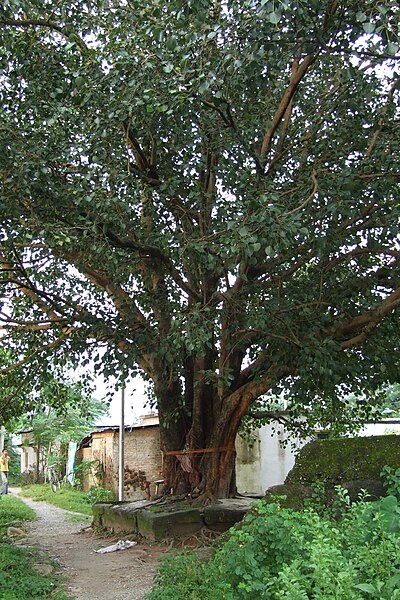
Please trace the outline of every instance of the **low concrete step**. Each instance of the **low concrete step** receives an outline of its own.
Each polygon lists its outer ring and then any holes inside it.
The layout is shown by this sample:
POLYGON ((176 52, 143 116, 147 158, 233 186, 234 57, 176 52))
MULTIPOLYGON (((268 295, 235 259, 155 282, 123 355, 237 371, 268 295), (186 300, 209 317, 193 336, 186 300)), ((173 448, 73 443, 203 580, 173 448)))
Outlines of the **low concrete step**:
POLYGON ((238 498, 225 499, 216 504, 208 506, 197 506, 186 500, 182 500, 145 501, 101 503, 93 505, 94 525, 101 528, 110 529, 116 532, 129 532, 153 541, 159 541, 166 538, 183 538, 194 534, 204 528, 215 531, 225 531, 241 520, 254 504, 257 498, 242 497, 238 498))

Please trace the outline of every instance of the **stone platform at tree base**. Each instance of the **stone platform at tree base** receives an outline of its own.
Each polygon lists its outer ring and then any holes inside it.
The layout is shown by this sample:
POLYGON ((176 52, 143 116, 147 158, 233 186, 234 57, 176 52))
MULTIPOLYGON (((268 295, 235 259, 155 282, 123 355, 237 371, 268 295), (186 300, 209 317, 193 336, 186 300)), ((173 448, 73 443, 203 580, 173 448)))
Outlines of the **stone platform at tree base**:
POLYGON ((129 532, 153 541, 171 538, 183 538, 195 534, 205 528, 214 531, 222 532, 227 530, 242 519, 251 508, 258 498, 246 497, 238 497, 220 500, 217 504, 206 506, 201 506, 187 500, 172 500, 168 502, 146 501, 98 503, 93 506, 94 526, 116 532, 129 532))

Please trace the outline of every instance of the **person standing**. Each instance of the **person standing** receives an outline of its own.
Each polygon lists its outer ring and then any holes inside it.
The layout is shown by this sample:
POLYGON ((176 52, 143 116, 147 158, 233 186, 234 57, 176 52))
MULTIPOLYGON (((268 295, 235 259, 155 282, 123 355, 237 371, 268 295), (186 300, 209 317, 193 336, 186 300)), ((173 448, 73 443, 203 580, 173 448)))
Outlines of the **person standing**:
POLYGON ((10 460, 7 449, 3 449, 0 460, 0 468, 1 486, 0 495, 8 494, 8 487, 9 465, 10 460))

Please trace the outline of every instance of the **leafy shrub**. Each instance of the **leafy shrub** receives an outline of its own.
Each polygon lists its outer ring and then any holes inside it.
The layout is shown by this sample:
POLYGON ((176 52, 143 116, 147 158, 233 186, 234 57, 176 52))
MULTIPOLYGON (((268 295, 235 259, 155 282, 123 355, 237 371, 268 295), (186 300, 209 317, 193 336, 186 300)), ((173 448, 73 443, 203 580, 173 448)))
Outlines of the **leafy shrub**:
POLYGON ((77 487, 81 489, 82 484, 84 477, 90 476, 96 484, 100 484, 103 476, 104 476, 104 471, 102 463, 97 459, 93 460, 83 459, 76 467, 75 475, 76 477, 75 482, 77 487))
POLYGON ((373 503, 359 502, 351 504, 343 492, 340 500, 344 506, 339 518, 332 519, 310 507, 298 512, 282 507, 278 499, 273 503, 259 502, 251 513, 247 515, 240 525, 231 530, 229 538, 208 563, 199 563, 195 557, 184 554, 163 563, 148 600, 245 600, 280 600, 284 599, 297 600, 336 598, 334 600, 359 600, 363 598, 400 599, 400 538, 398 534, 400 508, 395 497, 389 496, 373 503))
POLYGON ((26 470, 28 471, 24 471, 21 475, 20 485, 23 486, 28 486, 36 484, 43 484, 44 482, 44 477, 43 473, 41 473, 37 474, 35 470, 26 470))
POLYGON ((92 486, 86 494, 87 501, 91 504, 94 504, 100 502, 109 502, 114 500, 114 493, 110 490, 105 489, 101 487, 92 486))
MULTIPOLYGON (((184 552, 180 554, 173 554, 168 556, 163 560, 158 574, 155 579, 154 587, 150 595, 146 596, 149 600, 194 600, 202 597, 209 598, 202 593, 203 584, 208 584, 209 570, 205 563, 201 563, 194 552, 184 552)), ((208 591, 204 590, 204 594, 208 591)))
POLYGON ((382 470, 380 474, 384 481, 384 485, 387 491, 388 495, 393 495, 400 499, 400 467, 395 469, 387 465, 385 465, 382 470))

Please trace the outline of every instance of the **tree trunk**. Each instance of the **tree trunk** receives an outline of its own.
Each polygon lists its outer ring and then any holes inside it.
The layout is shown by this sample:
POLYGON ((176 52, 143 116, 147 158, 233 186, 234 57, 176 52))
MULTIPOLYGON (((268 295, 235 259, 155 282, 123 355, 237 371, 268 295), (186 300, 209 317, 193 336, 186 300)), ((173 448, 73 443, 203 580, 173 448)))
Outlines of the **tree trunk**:
POLYGON ((236 453, 234 446, 236 435, 234 435, 231 446, 221 447, 215 449, 210 447, 210 452, 204 454, 201 463, 202 480, 204 483, 204 488, 200 491, 207 497, 226 498, 233 497, 237 494, 236 483, 236 473, 235 469, 236 453))
POLYGON ((171 387, 167 390, 159 390, 164 396, 159 396, 160 432, 161 449, 163 454, 163 477, 165 482, 164 493, 171 493, 175 495, 185 495, 189 494, 194 497, 200 495, 204 495, 206 499, 215 497, 220 498, 233 497, 236 493, 235 460, 236 456, 235 447, 235 441, 241 418, 235 412, 230 410, 232 417, 215 410, 215 406, 220 404, 215 393, 210 392, 207 399, 209 413, 214 415, 214 419, 204 418, 200 420, 196 420, 196 408, 192 411, 191 419, 181 411, 180 418, 165 421, 162 406, 168 399, 168 405, 177 405, 178 398, 173 401, 171 387))
POLYGON ((206 443, 205 448, 194 448, 189 445, 178 448, 172 444, 161 428, 161 435, 162 445, 165 449, 163 453, 163 475, 165 483, 164 492, 176 495, 188 495, 197 496, 202 493, 219 498, 233 497, 236 493, 235 462, 236 457, 235 446, 236 432, 232 431, 230 440, 224 445, 220 443, 213 447, 206 443))
POLYGON ((156 381, 155 390, 158 403, 158 407, 160 422, 160 443, 162 455, 162 476, 164 480, 164 484, 163 493, 172 493, 177 494, 189 492, 189 483, 187 479, 186 472, 181 469, 179 461, 176 456, 175 452, 182 450, 187 442, 187 438, 190 427, 190 422, 182 405, 182 393, 180 385, 177 381, 166 384, 160 379, 156 381))

